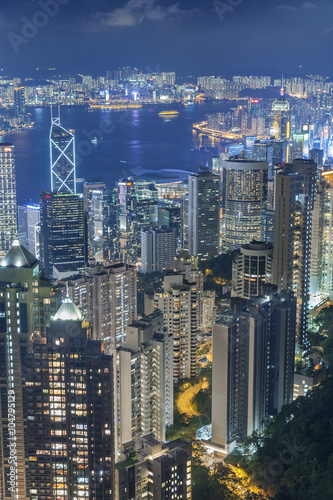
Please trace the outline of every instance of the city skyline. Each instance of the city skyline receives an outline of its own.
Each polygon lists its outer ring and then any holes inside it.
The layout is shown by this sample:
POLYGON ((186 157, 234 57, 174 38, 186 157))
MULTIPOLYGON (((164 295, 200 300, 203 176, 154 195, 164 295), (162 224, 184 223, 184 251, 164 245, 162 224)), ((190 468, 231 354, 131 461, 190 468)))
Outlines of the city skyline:
POLYGON ((0 5, 0 41, 3 48, 0 75, 0 499, 49 500, 314 500, 331 500, 333 489, 333 381, 333 68, 329 53, 333 31, 333 6, 326 0, 259 1, 247 0, 97 0, 20 0, 0 5))
POLYGON ((316 1, 264 2, 233 0, 206 2, 199 0, 178 2, 153 0, 119 0, 111 3, 101 0, 95 2, 72 0, 43 0, 27 2, 20 0, 14 4, 2 5, 0 13, 0 41, 6 49, 1 65, 8 71, 21 74, 36 68, 57 68, 62 72, 82 71, 96 73, 99 66, 104 71, 124 65, 139 66, 145 68, 160 68, 165 71, 176 70, 184 76, 198 73, 219 74, 223 72, 269 70, 277 76, 282 72, 303 75, 311 71, 332 75, 333 71, 329 50, 333 34, 332 24, 333 14, 332 4, 327 0, 316 1), (312 36, 302 36, 307 28, 312 36), (281 36, 281 30, 294 36, 281 36), (18 2, 21 6, 18 16, 18 2))

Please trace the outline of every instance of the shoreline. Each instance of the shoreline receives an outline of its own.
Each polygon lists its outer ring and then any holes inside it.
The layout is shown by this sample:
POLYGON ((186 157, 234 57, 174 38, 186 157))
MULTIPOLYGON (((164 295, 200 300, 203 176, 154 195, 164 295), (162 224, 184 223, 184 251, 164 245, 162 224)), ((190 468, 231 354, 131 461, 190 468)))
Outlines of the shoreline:
MULTIPOLYGON (((222 139, 237 140, 242 140, 244 135, 244 134, 225 131, 221 131, 213 129, 207 127, 207 121, 202 121, 204 122, 198 122, 193 124, 193 129, 205 135, 213 137, 217 137, 222 139)), ((269 135, 257 135, 258 139, 269 139, 269 135)))

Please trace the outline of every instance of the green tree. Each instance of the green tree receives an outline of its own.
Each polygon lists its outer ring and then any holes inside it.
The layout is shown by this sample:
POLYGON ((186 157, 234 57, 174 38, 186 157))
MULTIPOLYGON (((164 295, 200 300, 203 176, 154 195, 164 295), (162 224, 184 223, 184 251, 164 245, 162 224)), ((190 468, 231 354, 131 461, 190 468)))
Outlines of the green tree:
POLYGON ((244 441, 242 448, 232 454, 229 458, 235 462, 239 462, 257 484, 271 494, 274 499, 281 500, 312 500, 317 497, 326 500, 332 499, 333 483, 333 397, 333 376, 328 376, 320 385, 312 390, 307 397, 300 397, 292 403, 283 407, 281 413, 274 418, 267 426, 265 432, 260 436, 257 432, 244 441))

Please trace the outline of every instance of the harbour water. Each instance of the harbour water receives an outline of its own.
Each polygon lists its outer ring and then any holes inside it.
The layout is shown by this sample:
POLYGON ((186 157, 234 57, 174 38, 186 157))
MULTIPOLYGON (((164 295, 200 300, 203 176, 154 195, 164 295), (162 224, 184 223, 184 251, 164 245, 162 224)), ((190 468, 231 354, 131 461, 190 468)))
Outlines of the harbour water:
MULTIPOLYGON (((232 101, 206 102, 191 106, 175 105, 148 105, 139 109, 119 110, 91 110, 85 107, 73 106, 61 108, 61 125, 75 131, 77 159, 77 177, 89 180, 101 180, 111 187, 118 178, 133 175, 141 175, 163 181, 185 177, 184 171, 196 171, 198 167, 206 162, 209 155, 219 150, 221 146, 220 141, 203 137, 192 129, 193 123, 204 120, 207 114, 226 111, 236 104, 232 101), (159 116, 161 110, 179 110, 178 116, 159 116), (99 139, 95 145, 91 141, 95 135, 99 139)), ((17 180, 17 194, 18 204, 27 201, 38 202, 40 191, 50 189, 49 143, 50 117, 50 108, 45 107, 28 109, 35 124, 33 129, 21 131, 1 137, 1 141, 11 142, 15 145, 17 180)))

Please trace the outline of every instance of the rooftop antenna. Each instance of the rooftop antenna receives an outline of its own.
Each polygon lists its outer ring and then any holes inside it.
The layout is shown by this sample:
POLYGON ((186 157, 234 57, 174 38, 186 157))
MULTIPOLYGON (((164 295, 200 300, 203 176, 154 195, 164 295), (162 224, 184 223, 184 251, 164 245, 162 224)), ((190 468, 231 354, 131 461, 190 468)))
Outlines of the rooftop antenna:
POLYGON ((52 105, 50 106, 51 110, 51 124, 54 125, 60 125, 60 118, 59 116, 54 118, 53 115, 53 107, 52 105))
POLYGON ((280 94, 282 98, 284 95, 284 91, 283 78, 283 74, 282 72, 281 85, 280 94))

